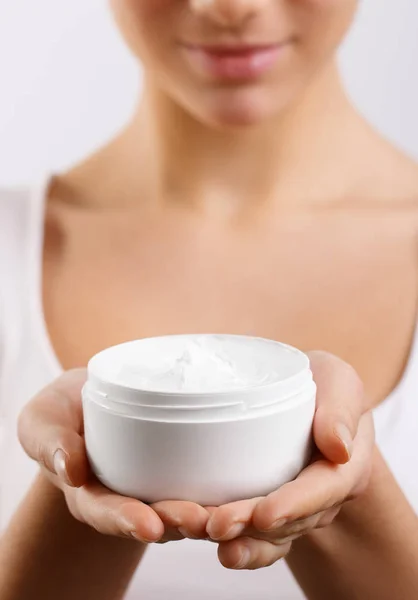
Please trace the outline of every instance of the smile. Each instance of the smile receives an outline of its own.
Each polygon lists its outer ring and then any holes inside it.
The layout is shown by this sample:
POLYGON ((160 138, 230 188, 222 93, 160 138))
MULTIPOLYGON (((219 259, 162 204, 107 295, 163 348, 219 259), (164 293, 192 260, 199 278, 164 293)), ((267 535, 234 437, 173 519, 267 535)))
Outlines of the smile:
POLYGON ((288 45, 288 43, 282 43, 278 44, 242 46, 208 46, 184 45, 183 48, 187 56, 189 62, 194 69, 202 74, 216 79, 231 80, 246 80, 258 78, 272 69, 276 64, 283 51, 288 45))

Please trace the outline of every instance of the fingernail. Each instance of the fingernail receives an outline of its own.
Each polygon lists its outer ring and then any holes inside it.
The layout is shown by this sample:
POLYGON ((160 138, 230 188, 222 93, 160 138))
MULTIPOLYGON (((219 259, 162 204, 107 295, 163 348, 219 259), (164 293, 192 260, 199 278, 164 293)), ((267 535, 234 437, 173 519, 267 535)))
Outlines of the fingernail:
POLYGON ((136 533, 136 529, 134 524, 130 519, 123 515, 119 515, 118 517, 117 515, 117 524, 120 529, 125 533, 128 535, 131 535, 135 537, 136 533))
POLYGON ((353 446, 353 437, 349 429, 345 423, 340 422, 335 425, 334 431, 336 435, 341 441, 346 449, 348 457, 351 458, 352 454, 353 446))
MULTIPOLYGON (((147 527, 148 531, 151 535, 150 537, 144 536, 139 536, 136 531, 135 527, 131 524, 130 530, 131 528, 133 537, 142 542, 150 544, 155 543, 160 540, 163 534, 162 528, 156 523, 148 523, 147 527)), ((128 522, 128 520, 125 521, 128 522)))
POLYGON ((244 569, 249 563, 251 559, 251 555, 250 550, 246 547, 242 549, 241 556, 238 562, 233 568, 236 569, 244 569))
POLYGON ((214 537, 216 534, 216 529, 214 532, 213 525, 213 518, 211 517, 208 522, 206 527, 206 531, 209 536, 211 539, 215 539, 214 537))
POLYGON ((219 534, 218 530, 213 530, 211 519, 207 526, 207 532, 212 540, 218 540, 223 539, 227 537, 231 539, 236 537, 240 535, 245 528, 245 524, 241 523, 234 523, 230 528, 225 534, 219 534))
POLYGON ((66 464, 67 456, 62 449, 58 449, 54 454, 53 461, 54 469, 57 476, 63 480, 65 484, 69 486, 73 486, 68 474, 66 464))
POLYGON ((227 537, 231 539, 238 537, 243 531, 245 528, 245 524, 243 523, 236 523, 231 527, 223 537, 227 537))
POLYGON ((156 539, 149 539, 143 536, 140 536, 137 532, 134 524, 130 520, 123 517, 119 517, 118 521, 118 525, 124 534, 133 538, 139 542, 148 544, 155 543, 156 539))
POLYGON ((137 541, 144 544, 152 544, 156 542, 156 540, 154 539, 147 539, 146 537, 140 536, 139 536, 135 530, 131 531, 127 534, 129 535, 137 541))
POLYGON ((280 518, 275 521, 274 521, 272 525, 265 530, 267 532, 274 531, 272 530, 277 530, 284 526, 288 521, 288 519, 284 518, 280 518))

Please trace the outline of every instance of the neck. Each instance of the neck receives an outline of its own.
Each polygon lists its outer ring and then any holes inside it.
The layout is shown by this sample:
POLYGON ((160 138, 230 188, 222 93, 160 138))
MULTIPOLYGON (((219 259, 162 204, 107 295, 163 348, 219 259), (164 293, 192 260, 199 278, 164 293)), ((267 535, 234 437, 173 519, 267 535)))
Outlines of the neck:
POLYGON ((234 211, 273 202, 286 205, 304 204, 340 195, 347 179, 346 166, 347 142, 358 118, 345 96, 336 67, 333 65, 325 69, 293 105, 278 116, 259 126, 227 131, 212 128, 200 123, 151 84, 146 86, 142 101, 127 128, 105 151, 107 157, 102 163, 112 165, 112 181, 116 176, 124 185, 118 187, 118 202, 126 205, 142 201, 179 203, 199 208, 234 211), (121 199, 119 189, 127 190, 125 198, 121 199))

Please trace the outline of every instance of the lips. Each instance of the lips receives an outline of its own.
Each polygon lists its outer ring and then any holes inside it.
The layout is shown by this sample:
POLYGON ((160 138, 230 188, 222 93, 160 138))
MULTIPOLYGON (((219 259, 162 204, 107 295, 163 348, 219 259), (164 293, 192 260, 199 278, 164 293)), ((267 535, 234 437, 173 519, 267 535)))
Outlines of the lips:
POLYGON ((276 63, 286 44, 269 44, 271 45, 233 46, 199 46, 189 45, 184 47, 189 63, 194 69, 200 73, 213 78, 227 80, 246 80, 258 78, 273 68, 276 63))

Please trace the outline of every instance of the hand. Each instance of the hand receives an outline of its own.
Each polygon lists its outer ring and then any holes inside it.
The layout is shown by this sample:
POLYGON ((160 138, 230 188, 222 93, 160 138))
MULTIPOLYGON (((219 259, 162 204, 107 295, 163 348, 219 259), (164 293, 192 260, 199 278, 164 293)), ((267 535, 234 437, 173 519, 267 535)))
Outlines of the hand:
POLYGON ((86 370, 74 370, 66 373, 37 395, 25 408, 20 416, 18 429, 20 442, 28 455, 40 464, 43 471, 54 484, 63 491, 70 512, 78 520, 89 525, 103 534, 134 538, 144 543, 174 541, 184 537, 207 538, 206 527, 209 514, 204 508, 190 502, 161 502, 150 507, 137 500, 117 495, 106 488, 92 475, 87 458, 83 434, 83 422, 81 396, 81 390, 86 378, 86 370))
POLYGON ((219 559, 225 567, 235 569, 256 569, 269 566, 287 555, 291 547, 292 541, 314 529, 330 525, 338 514, 343 503, 355 498, 366 490, 371 472, 374 444, 374 430, 372 416, 366 404, 362 385, 358 377, 351 367, 334 356, 321 352, 311 352, 310 356, 311 366, 318 389, 313 431, 317 451, 311 463, 297 478, 266 497, 236 502, 212 509, 207 531, 211 539, 219 543, 219 559))

